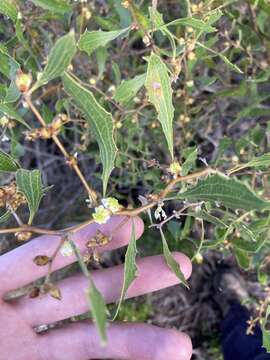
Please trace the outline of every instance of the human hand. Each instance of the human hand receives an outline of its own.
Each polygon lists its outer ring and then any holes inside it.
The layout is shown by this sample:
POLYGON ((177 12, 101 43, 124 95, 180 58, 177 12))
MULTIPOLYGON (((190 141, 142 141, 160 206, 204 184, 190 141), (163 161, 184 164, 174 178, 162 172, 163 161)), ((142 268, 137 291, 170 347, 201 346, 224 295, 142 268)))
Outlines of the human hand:
MULTIPOLYGON (((124 323, 114 322, 109 324, 107 329, 108 343, 105 347, 100 346, 100 340, 95 326, 87 321, 71 324, 67 326, 49 331, 41 335, 36 334, 32 328, 38 325, 50 323, 83 313, 89 309, 84 290, 88 284, 86 278, 81 274, 62 280, 57 284, 62 294, 61 302, 49 296, 32 299, 26 297, 7 303, 2 300, 5 293, 30 283, 46 274, 46 267, 37 267, 32 260, 38 255, 42 254, 50 256, 54 252, 58 237, 45 235, 37 238, 32 241, 5 254, 0 257, 0 360, 77 360, 98 359, 155 360, 187 360, 191 359, 192 347, 191 342, 188 336, 175 330, 163 329, 152 325, 136 323, 124 323)), ((179 283, 177 278, 168 268, 162 256, 153 256, 137 260, 138 276, 128 290, 127 297, 134 297, 179 283)), ((93 279, 97 287, 103 295, 107 304, 119 300, 123 278, 123 266, 116 266, 109 269, 96 270, 92 272, 93 279)), ((91 237, 95 236, 97 229, 101 229, 104 234, 109 235, 122 221, 122 217, 114 217, 107 224, 100 226, 96 224, 90 225, 74 234, 74 240, 78 247, 83 251, 86 241, 91 237)), ((129 242, 131 235, 131 220, 115 230, 111 243, 96 250, 101 252, 115 249, 124 246, 129 242)), ((179 263, 182 271, 187 279, 191 273, 191 263, 185 255, 178 253, 174 253, 174 257, 179 263)), ((76 261, 75 256, 67 257, 58 254, 53 264, 53 271, 76 261)), ((141 219, 135 217, 134 221, 137 239, 143 234, 143 223, 141 219)))

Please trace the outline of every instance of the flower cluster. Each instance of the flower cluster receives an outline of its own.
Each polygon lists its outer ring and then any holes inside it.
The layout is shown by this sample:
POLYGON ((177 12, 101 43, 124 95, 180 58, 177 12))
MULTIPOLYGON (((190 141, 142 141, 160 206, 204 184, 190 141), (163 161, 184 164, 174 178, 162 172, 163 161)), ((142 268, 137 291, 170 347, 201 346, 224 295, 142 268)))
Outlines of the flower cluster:
POLYGON ((95 208, 95 213, 93 214, 93 218, 95 222, 100 224, 104 224, 110 219, 111 215, 116 213, 117 212, 122 209, 122 207, 119 203, 118 200, 112 197, 108 197, 101 200, 102 203, 103 204, 95 208))
POLYGON ((13 210, 16 210, 21 204, 25 204, 26 203, 26 199, 25 198, 22 194, 17 192, 17 187, 15 182, 11 182, 11 183, 2 187, 0 187, 0 207, 6 207, 11 206, 13 210))
POLYGON ((181 172, 182 168, 179 162, 175 161, 176 162, 171 163, 169 168, 169 172, 175 177, 179 176, 181 172))
POLYGON ((64 124, 68 122, 68 117, 64 114, 59 114, 52 122, 52 123, 45 127, 34 129, 30 131, 25 132, 26 138, 26 140, 30 140, 33 141, 39 138, 43 139, 47 139, 52 138, 52 136, 56 135, 60 132, 61 128, 64 124))

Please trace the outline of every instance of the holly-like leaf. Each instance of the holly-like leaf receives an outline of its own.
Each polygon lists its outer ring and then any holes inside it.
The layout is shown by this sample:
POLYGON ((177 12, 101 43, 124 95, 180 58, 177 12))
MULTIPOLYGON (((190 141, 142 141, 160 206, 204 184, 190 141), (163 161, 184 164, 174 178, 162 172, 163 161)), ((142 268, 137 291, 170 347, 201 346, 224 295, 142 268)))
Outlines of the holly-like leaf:
POLYGON ((35 215, 38 210, 42 197, 44 193, 43 186, 42 188, 41 174, 39 170, 31 170, 33 171, 23 169, 19 169, 16 173, 16 180, 18 191, 22 193, 25 197, 27 201, 30 213, 30 215, 28 223, 31 224, 35 215))
POLYGON ((146 74, 142 74, 137 76, 132 79, 128 80, 124 80, 117 88, 114 97, 115 100, 121 104, 124 105, 134 98, 137 93, 144 84, 146 79, 146 74))
POLYGON ((39 78, 36 83, 32 86, 31 92, 35 91, 36 89, 54 79, 63 75, 65 71, 70 64, 72 60, 76 53, 76 43, 74 33, 74 31, 70 31, 69 33, 57 40, 51 51, 49 55, 48 62, 39 78))
POLYGON ((166 66, 158 55, 152 53, 149 59, 148 64, 146 81, 145 85, 147 90, 150 102, 154 105, 158 114, 158 119, 162 126, 163 131, 167 141, 169 150, 172 157, 174 157, 173 152, 173 124, 174 110, 172 102, 172 93, 171 82, 168 74, 168 70, 166 66))
POLYGON ((238 180, 233 178, 229 178, 221 175, 216 174, 205 179, 199 181, 196 186, 184 192, 177 195, 177 199, 185 199, 195 201, 202 201, 219 202, 226 207, 234 209, 242 209, 247 211, 270 209, 270 202, 264 200, 260 198, 247 186, 238 180))
POLYGON ((134 222, 132 222, 132 229, 131 238, 129 242, 125 257, 124 272, 124 280, 120 298, 115 315, 114 314, 114 319, 116 318, 119 312, 122 303, 125 297, 127 291, 130 286, 136 277, 137 272, 136 257, 137 251, 136 244, 135 229, 134 222))
POLYGON ((53 13, 65 14, 66 13, 70 11, 71 11, 72 7, 70 6, 66 0, 31 0, 35 5, 40 7, 53 13))
POLYGON ((82 86, 69 75, 65 74, 63 78, 64 87, 67 94, 71 96, 79 110, 83 112, 97 141, 99 146, 101 159, 103 167, 103 173, 102 177, 103 181, 103 193, 105 196, 108 181, 110 174, 114 167, 114 163, 116 156, 117 149, 113 135, 113 120, 111 114, 106 111, 96 100, 92 92, 82 86))
POLYGON ((184 276, 178 263, 173 257, 170 251, 164 234, 161 228, 160 227, 160 232, 162 241, 163 249, 163 254, 165 259, 168 266, 174 273, 177 277, 179 279, 180 283, 184 284, 187 288, 189 288, 188 284, 184 276))
POLYGON ((19 166, 19 165, 14 158, 2 150, 0 150, 0 171, 5 172, 14 172, 18 170, 19 166))
POLYGON ((119 30, 107 31, 90 31, 86 30, 84 34, 81 35, 78 45, 78 47, 81 51, 85 51, 89 56, 98 48, 101 47, 105 47, 109 42, 114 40, 120 36, 123 35, 127 35, 129 28, 130 27, 123 29, 119 30))
POLYGON ((1 13, 7 16, 14 22, 16 22, 17 17, 18 13, 16 6, 9 0, 1 0, 0 3, 0 13, 1 13))

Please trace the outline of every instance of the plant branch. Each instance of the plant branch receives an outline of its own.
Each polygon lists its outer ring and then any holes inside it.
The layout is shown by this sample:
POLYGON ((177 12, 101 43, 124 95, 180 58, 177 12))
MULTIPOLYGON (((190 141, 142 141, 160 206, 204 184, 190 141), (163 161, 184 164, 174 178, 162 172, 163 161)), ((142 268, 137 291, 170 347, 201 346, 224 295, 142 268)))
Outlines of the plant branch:
MULTIPOLYGON (((68 163, 73 169, 76 173, 80 179, 89 196, 93 203, 94 205, 97 201, 97 195, 95 191, 88 184, 78 165, 77 160, 67 152, 64 146, 59 139, 57 135, 53 135, 52 138, 55 143, 58 147, 66 159, 68 163)), ((25 100, 29 107, 36 117, 40 124, 44 127, 46 127, 46 124, 43 118, 33 103, 31 99, 30 95, 25 95, 25 100)))

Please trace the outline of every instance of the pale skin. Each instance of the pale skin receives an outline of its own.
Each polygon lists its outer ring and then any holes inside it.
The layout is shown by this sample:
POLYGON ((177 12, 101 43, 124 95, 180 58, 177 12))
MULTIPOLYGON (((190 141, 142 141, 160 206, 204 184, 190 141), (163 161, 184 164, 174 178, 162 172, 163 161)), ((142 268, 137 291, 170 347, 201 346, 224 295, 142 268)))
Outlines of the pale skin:
MULTIPOLYGON (((37 238, 26 244, 1 256, 0 263, 0 360, 78 360, 101 359, 150 360, 190 360, 192 353, 192 345, 188 336, 176 330, 160 328, 149 324, 137 323, 110 323, 107 330, 108 338, 108 343, 106 347, 101 347, 99 338, 95 326, 87 321, 81 322, 47 332, 42 335, 36 334, 32 328, 38 325, 50 323, 83 313, 89 309, 84 290, 87 286, 87 280, 83 275, 79 274, 57 282, 62 294, 62 302, 46 295, 39 298, 31 299, 27 297, 8 303, 2 300, 3 296, 9 291, 30 283, 34 280, 46 275, 46 267, 39 267, 32 262, 35 255, 46 254, 50 256, 53 252, 57 243, 57 237, 45 235, 37 238)), ((138 260, 138 276, 128 291, 127 297, 132 297, 144 294, 177 284, 177 278, 167 267, 162 256, 153 256, 138 260)), ((92 273, 96 285, 103 295, 107 303, 112 303, 119 299, 123 277, 123 266, 116 266, 109 269, 97 270, 92 273)), ((94 236, 98 227, 107 235, 124 220, 120 217, 115 217, 103 226, 94 224, 88 226, 74 235, 74 240, 81 250, 85 249, 85 244, 89 237, 94 236)), ((106 246, 100 247, 99 252, 120 248, 129 242, 132 226, 130 220, 114 232, 112 241, 106 246)), ((190 277, 192 268, 190 260, 184 255, 180 253, 174 253, 174 257, 178 262, 186 278, 190 277)), ((75 261, 75 257, 64 257, 58 253, 53 266, 53 271, 75 261)), ((140 218, 135 218, 136 239, 139 239, 143 232, 143 223, 140 218)))

